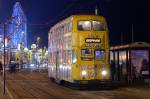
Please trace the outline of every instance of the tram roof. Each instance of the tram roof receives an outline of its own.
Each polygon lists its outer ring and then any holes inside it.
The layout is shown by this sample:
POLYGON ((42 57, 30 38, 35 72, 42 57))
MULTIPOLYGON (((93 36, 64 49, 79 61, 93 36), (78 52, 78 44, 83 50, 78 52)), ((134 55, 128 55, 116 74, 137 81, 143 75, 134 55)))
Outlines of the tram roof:
POLYGON ((144 42, 133 42, 135 43, 125 44, 127 45, 122 45, 114 46, 110 47, 110 50, 116 50, 123 49, 136 48, 150 48, 150 43, 144 42))
POLYGON ((100 17, 104 19, 106 18, 102 16, 92 15, 88 14, 90 15, 86 14, 88 15, 84 14, 86 15, 82 14, 84 15, 72 15, 68 17, 65 17, 67 18, 60 20, 62 21, 59 21, 51 27, 49 31, 56 27, 57 27, 65 23, 66 23, 74 18, 87 17, 85 16, 90 17, 100 17))

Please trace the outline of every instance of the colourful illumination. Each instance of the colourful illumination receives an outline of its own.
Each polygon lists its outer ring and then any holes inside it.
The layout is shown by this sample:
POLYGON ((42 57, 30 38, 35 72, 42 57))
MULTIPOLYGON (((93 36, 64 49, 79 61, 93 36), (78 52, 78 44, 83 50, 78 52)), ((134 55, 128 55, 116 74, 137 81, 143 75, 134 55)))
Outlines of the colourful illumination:
POLYGON ((20 3, 18 2, 17 1, 15 5, 14 6, 12 16, 12 20, 9 27, 9 32, 7 33, 12 33, 7 35, 11 35, 10 38, 10 40, 11 44, 10 44, 12 48, 17 48, 18 44, 20 44, 24 47, 27 47, 27 19, 24 13, 20 3))

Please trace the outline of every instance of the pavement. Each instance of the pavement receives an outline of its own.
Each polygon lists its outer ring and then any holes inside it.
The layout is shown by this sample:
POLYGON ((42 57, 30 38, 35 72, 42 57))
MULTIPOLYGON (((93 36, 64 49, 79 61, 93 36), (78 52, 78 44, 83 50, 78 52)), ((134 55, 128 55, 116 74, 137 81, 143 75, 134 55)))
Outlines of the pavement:
POLYGON ((132 93, 133 94, 134 92, 136 96, 137 95, 141 96, 139 95, 149 97, 149 99, 150 99, 150 85, 137 85, 135 86, 129 86, 121 88, 118 90, 123 90, 127 92, 132 93))
POLYGON ((11 99, 7 93, 4 95, 3 92, 2 88, 0 88, 0 99, 11 99))
MULTIPOLYGON (((2 77, 0 77, 0 99, 11 99, 8 94, 6 90, 6 93, 4 95, 4 92, 3 87, 4 89, 3 85, 3 81, 2 77)), ((1 76, 2 74, 3 73, 0 73, 1 76)))
MULTIPOLYGON (((0 99, 150 99, 150 93, 149 95, 150 90, 150 86, 124 87, 111 90, 74 90, 70 88, 65 87, 60 85, 58 85, 50 81, 49 80, 47 76, 47 71, 36 72, 26 71, 19 71, 21 72, 10 73, 6 73, 6 85, 7 93, 6 95, 0 94, 0 99)), ((0 83, 1 81, 0 87, 2 90, 2 74, 0 77, 0 83)))

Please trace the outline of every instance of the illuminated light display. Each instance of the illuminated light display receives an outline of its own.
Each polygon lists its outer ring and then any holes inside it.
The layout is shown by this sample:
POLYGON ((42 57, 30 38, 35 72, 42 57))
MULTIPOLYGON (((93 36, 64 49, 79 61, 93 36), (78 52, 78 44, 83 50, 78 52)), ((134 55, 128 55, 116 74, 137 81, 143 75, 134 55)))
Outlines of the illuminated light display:
POLYGON ((9 28, 9 32, 7 33, 11 33, 7 35, 11 35, 10 37, 11 39, 10 38, 11 45, 10 43, 12 49, 13 48, 17 48, 18 46, 18 44, 20 44, 24 47, 27 47, 27 19, 24 13, 20 3, 19 2, 15 2, 17 3, 14 5, 12 16, 12 20, 9 28))

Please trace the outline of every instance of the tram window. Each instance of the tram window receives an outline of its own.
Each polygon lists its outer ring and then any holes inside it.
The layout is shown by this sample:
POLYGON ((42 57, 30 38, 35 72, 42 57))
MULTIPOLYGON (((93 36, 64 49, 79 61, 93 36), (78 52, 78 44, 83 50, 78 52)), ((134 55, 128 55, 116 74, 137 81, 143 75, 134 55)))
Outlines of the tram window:
POLYGON ((72 63, 76 63, 77 61, 77 56, 75 52, 76 51, 72 51, 72 63))
POLYGON ((95 50, 95 60, 105 60, 105 51, 103 50, 95 50))
POLYGON ((70 21, 69 26, 69 32, 73 31, 72 30, 72 23, 70 21))
POLYGON ((93 30, 99 31, 103 31, 107 29, 105 29, 105 25, 104 21, 94 21, 92 22, 93 26, 93 30))
POLYGON ((87 31, 91 30, 91 22, 89 21, 79 21, 78 24, 78 30, 83 31, 87 31))
POLYGON ((90 49, 82 49, 81 51, 81 55, 84 56, 92 55, 92 50, 90 49))

